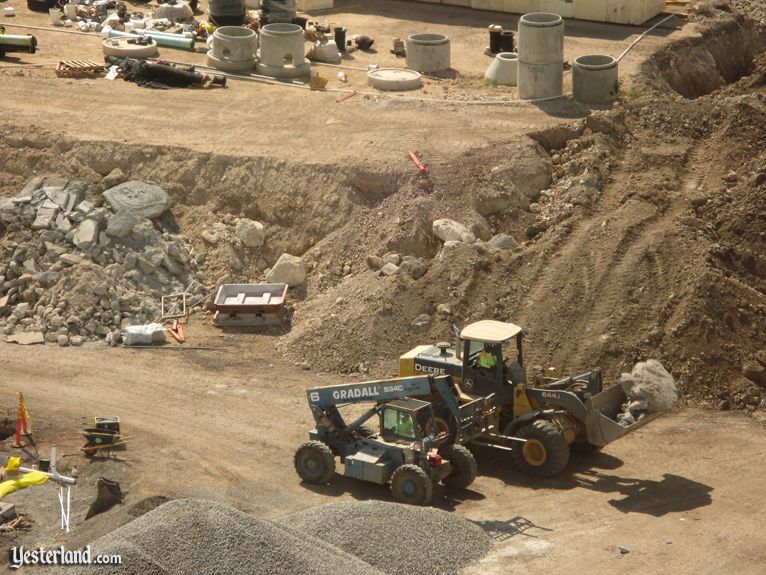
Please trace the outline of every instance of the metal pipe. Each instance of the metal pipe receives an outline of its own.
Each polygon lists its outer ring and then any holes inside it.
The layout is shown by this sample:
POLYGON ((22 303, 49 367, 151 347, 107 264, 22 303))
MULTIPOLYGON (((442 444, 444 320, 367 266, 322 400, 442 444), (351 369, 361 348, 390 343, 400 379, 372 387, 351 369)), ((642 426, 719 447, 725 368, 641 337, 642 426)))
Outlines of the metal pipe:
POLYGON ((40 470, 24 467, 19 467, 19 471, 26 473, 37 472, 42 473, 57 482, 72 485, 76 484, 76 479, 74 478, 63 476, 57 473, 46 472, 38 471, 40 470))

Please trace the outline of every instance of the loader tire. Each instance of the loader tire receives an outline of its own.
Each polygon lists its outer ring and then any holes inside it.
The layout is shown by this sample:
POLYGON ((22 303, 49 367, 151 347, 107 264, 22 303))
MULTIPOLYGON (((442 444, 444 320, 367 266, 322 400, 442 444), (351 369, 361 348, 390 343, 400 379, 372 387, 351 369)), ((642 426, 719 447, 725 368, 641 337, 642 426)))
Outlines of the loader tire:
POLYGON ((323 443, 318 441, 308 441, 297 448, 294 457, 294 463, 296 471, 303 481, 315 484, 328 484, 333 477, 335 472, 335 459, 333 454, 329 447, 323 443))
POLYGON ((532 477, 547 478, 554 476, 563 470, 568 463, 570 452, 569 445, 560 429, 552 422, 539 419, 517 430, 516 436, 528 441, 514 448, 512 454, 517 468, 523 473, 532 477))
POLYGON ((423 469, 416 465, 410 464, 404 464, 397 468, 392 475, 391 482, 391 490, 393 498, 396 502, 415 505, 426 505, 431 501, 433 490, 433 486, 432 482, 423 469))
POLYGON ((464 489, 471 485, 477 476, 477 464, 473 455, 466 447, 459 445, 452 445, 443 447, 439 450, 439 454, 443 457, 448 460, 453 469, 449 476, 443 479, 442 483, 449 487, 459 489, 464 489))

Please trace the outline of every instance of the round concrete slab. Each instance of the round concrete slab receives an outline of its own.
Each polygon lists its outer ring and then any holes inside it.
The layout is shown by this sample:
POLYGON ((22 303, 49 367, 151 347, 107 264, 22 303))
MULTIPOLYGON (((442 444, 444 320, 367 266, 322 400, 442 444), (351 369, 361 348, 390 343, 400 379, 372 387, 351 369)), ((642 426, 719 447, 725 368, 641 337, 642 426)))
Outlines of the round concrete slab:
POLYGON ((387 91, 403 91, 416 89, 421 86, 421 74, 413 70, 402 68, 381 68, 367 73, 368 85, 377 89, 387 91))
POLYGON ((113 187, 103 193, 105 198, 115 212, 123 210, 136 216, 151 219, 161 216, 172 204, 170 197, 160 186, 140 181, 129 181, 113 187))

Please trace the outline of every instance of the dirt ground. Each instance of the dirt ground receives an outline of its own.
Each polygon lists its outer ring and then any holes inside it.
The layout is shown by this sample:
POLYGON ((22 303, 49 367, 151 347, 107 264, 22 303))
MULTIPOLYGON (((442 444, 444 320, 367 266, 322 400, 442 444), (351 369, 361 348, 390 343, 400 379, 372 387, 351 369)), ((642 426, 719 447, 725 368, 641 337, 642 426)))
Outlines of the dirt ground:
MULTIPOLYGON (((17 390, 25 391, 42 454, 54 441, 65 454, 63 471, 80 473, 74 501, 75 531, 67 538, 59 535, 55 491, 50 485, 19 492, 13 501, 30 512, 32 532, 0 539, 0 553, 14 543, 64 542, 71 547, 86 543, 132 517, 131 505, 148 506, 169 497, 205 497, 269 519, 342 498, 389 500, 388 490, 341 478, 324 488, 302 486, 292 468, 292 453, 313 423, 305 399, 306 387, 396 374, 397 356, 413 346, 450 338, 450 326, 488 317, 511 320, 527 329, 527 365, 554 366, 560 373, 602 365, 608 382, 637 361, 656 356, 673 372, 684 395, 683 407, 594 455, 576 457, 560 478, 536 483, 517 472, 505 456, 477 451, 480 476, 468 491, 436 490, 433 505, 476 521, 494 535, 497 550, 468 573, 532 572, 653 573, 759 573, 766 559, 766 542, 760 513, 766 457, 766 387, 749 378, 766 374, 766 215, 763 210, 766 178, 766 71, 764 21, 742 19, 721 2, 687 21, 680 17, 646 38, 620 63, 622 99, 612 109, 596 110, 567 99, 538 106, 514 101, 514 91, 484 84, 486 25, 516 23, 513 16, 392 0, 374 8, 349 0, 315 16, 376 37, 376 54, 355 53, 344 63, 365 68, 369 63, 403 65, 387 52, 391 38, 414 32, 444 32, 451 37, 454 78, 425 81, 425 88, 409 97, 360 94, 339 104, 336 93, 232 81, 226 90, 148 90, 123 81, 57 79, 52 68, 61 58, 101 59, 98 38, 37 31, 41 51, 0 62, 0 195, 15 194, 31 176, 49 173, 98 185, 116 168, 130 178, 158 181, 173 196, 173 220, 208 262, 201 268, 209 290, 225 280, 253 282, 285 251, 303 256, 310 272, 305 285, 290 291, 289 323, 268 333, 218 332, 207 313, 194 316, 187 330, 191 345, 214 346, 217 350, 128 350, 91 342, 80 348, 0 346, 0 408, 13 410, 17 390), (88 461, 78 454, 84 417, 119 415, 132 442, 116 461, 88 461), (199 233, 231 214, 260 220, 267 228, 266 246, 250 253, 233 244, 205 245, 199 233), (484 242, 499 232, 515 237, 518 248, 499 253, 479 244, 446 250, 431 237, 431 221, 444 216, 462 221, 484 242), (367 265, 367 257, 390 252, 419 258, 429 269, 423 278, 379 277, 367 265), (99 475, 120 481, 128 494, 123 507, 83 523, 99 475), (510 202, 501 212, 480 214, 476 198, 496 198, 510 202), (405 151, 414 149, 431 169, 428 179, 418 176, 405 151), (423 313, 432 318, 431 327, 416 334, 411 322, 423 313), (43 68, 13 67, 25 63, 45 63, 43 68)), ((567 21, 565 56, 620 53, 645 28, 567 21)), ((333 88, 367 91, 363 71, 348 71, 349 83, 338 82, 333 68, 320 68, 333 88)), ((20 0, 6 0, 20 14, 11 23, 47 25, 48 16, 29 13, 20 0)), ((202 63, 205 55, 163 49, 166 58, 202 63)), ((17 230, 0 228, 4 250, 17 230)))
MULTIPOLYGON (((766 469, 766 429, 744 415, 687 408, 659 420, 596 455, 576 457, 564 476, 537 484, 514 470, 506 456, 478 451, 480 477, 469 490, 454 492, 439 488, 432 504, 478 522, 492 533, 497 551, 469 573, 536 572, 644 573, 671 570, 682 573, 757 573, 766 559, 766 545, 758 503, 763 495, 762 477, 766 469), (620 545, 630 553, 620 554, 620 545)), ((46 429, 75 430, 83 417, 119 413, 126 433, 137 437, 122 455, 127 506, 147 495, 209 497, 261 516, 270 518, 342 498, 389 500, 388 489, 339 478, 329 487, 301 486, 292 467, 292 450, 303 441, 311 419, 302 392, 307 386, 330 383, 338 378, 314 375, 268 357, 272 342, 263 337, 210 337, 205 342, 227 348, 218 352, 39 348, 32 363, 27 349, 5 345, 0 359, 4 385, 26 391, 33 419, 46 429)), ((89 527, 80 523, 93 494, 89 482, 83 480, 74 492, 75 536, 89 527)), ((71 432, 57 442, 65 453, 75 453, 82 442, 71 432)), ((58 518, 55 507, 34 517, 35 524, 57 527, 58 518)), ((55 500, 55 489, 44 485, 20 494, 55 500)), ((75 456, 65 462, 85 471, 90 464, 75 456)), ((40 431, 41 450, 53 438, 40 431)), ((99 471, 113 477, 115 468, 100 467, 99 471)), ((13 399, 6 387, 1 397, 13 399)))

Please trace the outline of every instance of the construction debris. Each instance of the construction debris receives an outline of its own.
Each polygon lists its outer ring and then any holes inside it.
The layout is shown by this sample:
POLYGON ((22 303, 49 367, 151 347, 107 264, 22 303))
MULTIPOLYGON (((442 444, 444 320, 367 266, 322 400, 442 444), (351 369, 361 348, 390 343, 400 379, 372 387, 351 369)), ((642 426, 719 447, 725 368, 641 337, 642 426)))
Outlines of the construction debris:
POLYGON ((619 381, 628 397, 628 402, 624 405, 623 412, 617 416, 617 422, 626 427, 635 423, 650 413, 671 411, 678 402, 678 392, 673 378, 658 361, 652 359, 636 364, 631 372, 622 374, 619 381))

